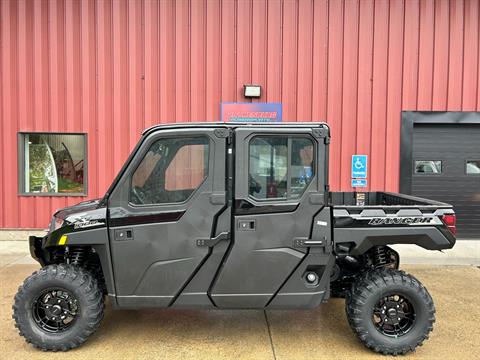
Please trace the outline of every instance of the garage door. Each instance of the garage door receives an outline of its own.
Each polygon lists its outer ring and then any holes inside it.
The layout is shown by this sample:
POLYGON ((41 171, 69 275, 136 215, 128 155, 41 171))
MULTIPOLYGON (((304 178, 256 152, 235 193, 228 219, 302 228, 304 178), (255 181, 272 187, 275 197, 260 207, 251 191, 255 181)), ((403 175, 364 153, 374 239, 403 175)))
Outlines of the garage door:
POLYGON ((457 234, 459 238, 480 238, 480 125, 459 124, 455 125, 439 124, 415 124, 413 134, 413 148, 412 157, 413 161, 412 188, 412 194, 419 196, 449 203, 454 206, 457 216, 457 234))

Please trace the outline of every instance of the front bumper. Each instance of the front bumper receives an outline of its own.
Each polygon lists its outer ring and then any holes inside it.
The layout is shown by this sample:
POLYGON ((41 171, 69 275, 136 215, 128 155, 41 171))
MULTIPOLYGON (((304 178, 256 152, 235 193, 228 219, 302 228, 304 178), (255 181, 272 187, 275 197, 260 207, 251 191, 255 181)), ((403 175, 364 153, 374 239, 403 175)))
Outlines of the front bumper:
POLYGON ((29 236, 29 245, 30 253, 33 259, 40 263, 43 267, 44 265, 44 260, 42 254, 42 243, 44 239, 43 237, 31 236, 29 236))

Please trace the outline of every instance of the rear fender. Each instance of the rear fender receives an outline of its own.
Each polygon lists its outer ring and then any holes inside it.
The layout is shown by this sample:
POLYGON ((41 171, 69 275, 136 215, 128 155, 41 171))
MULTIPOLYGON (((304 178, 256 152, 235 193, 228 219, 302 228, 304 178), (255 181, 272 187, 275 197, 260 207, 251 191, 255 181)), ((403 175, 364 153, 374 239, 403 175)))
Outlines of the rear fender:
POLYGON ((372 229, 368 228, 334 229, 334 237, 336 246, 342 245, 348 247, 348 252, 352 255, 360 255, 365 253, 371 248, 375 246, 402 244, 414 244, 429 250, 439 250, 452 248, 455 243, 455 238, 452 242, 446 237, 444 233, 435 227, 427 227, 409 228, 398 227, 394 228, 384 228, 372 229))

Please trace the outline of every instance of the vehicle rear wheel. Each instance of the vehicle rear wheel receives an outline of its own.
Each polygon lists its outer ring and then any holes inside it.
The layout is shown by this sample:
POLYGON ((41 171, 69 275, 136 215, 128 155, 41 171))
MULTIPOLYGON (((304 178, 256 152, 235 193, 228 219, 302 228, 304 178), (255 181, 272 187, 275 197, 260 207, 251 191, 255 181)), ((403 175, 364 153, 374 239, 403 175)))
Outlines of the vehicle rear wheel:
POLYGON ((25 338, 27 342, 42 350, 65 351, 80 346, 99 326, 100 322, 103 317, 104 305, 103 295, 96 280, 91 273, 77 266, 62 264, 60 265, 49 265, 35 272, 25 280, 15 296, 13 307, 13 317, 20 334, 25 338))
POLYGON ((405 354, 413 350, 427 339, 435 321, 435 310, 432 298, 424 286, 415 278, 402 271, 393 269, 379 269, 366 273, 354 283, 346 298, 346 311, 349 324, 359 339, 369 348, 375 351, 387 355, 405 354))

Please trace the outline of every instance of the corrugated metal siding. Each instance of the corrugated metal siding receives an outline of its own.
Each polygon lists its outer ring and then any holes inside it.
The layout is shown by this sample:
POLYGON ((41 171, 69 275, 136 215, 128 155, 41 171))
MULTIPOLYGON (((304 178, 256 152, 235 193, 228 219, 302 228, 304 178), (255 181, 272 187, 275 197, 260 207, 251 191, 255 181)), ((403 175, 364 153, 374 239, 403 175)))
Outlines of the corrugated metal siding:
POLYGON ((350 160, 353 153, 370 154, 369 184, 372 190, 397 190, 399 181, 399 147, 401 110, 480 110, 479 74, 479 2, 475 0, 463 1, 430 0, 386 1, 233 0, 125 1, 44 1, 0 0, 0 124, 1 152, 0 227, 45 227, 52 212, 56 209, 77 202, 84 198, 42 197, 22 197, 17 195, 17 131, 88 132, 88 194, 90 198, 101 196, 137 140, 142 129, 155 123, 180 121, 219 120, 220 101, 243 101, 242 84, 259 83, 265 90, 260 101, 283 102, 285 120, 327 120, 332 128, 333 137, 331 153, 330 182, 334 190, 349 190, 350 160))

